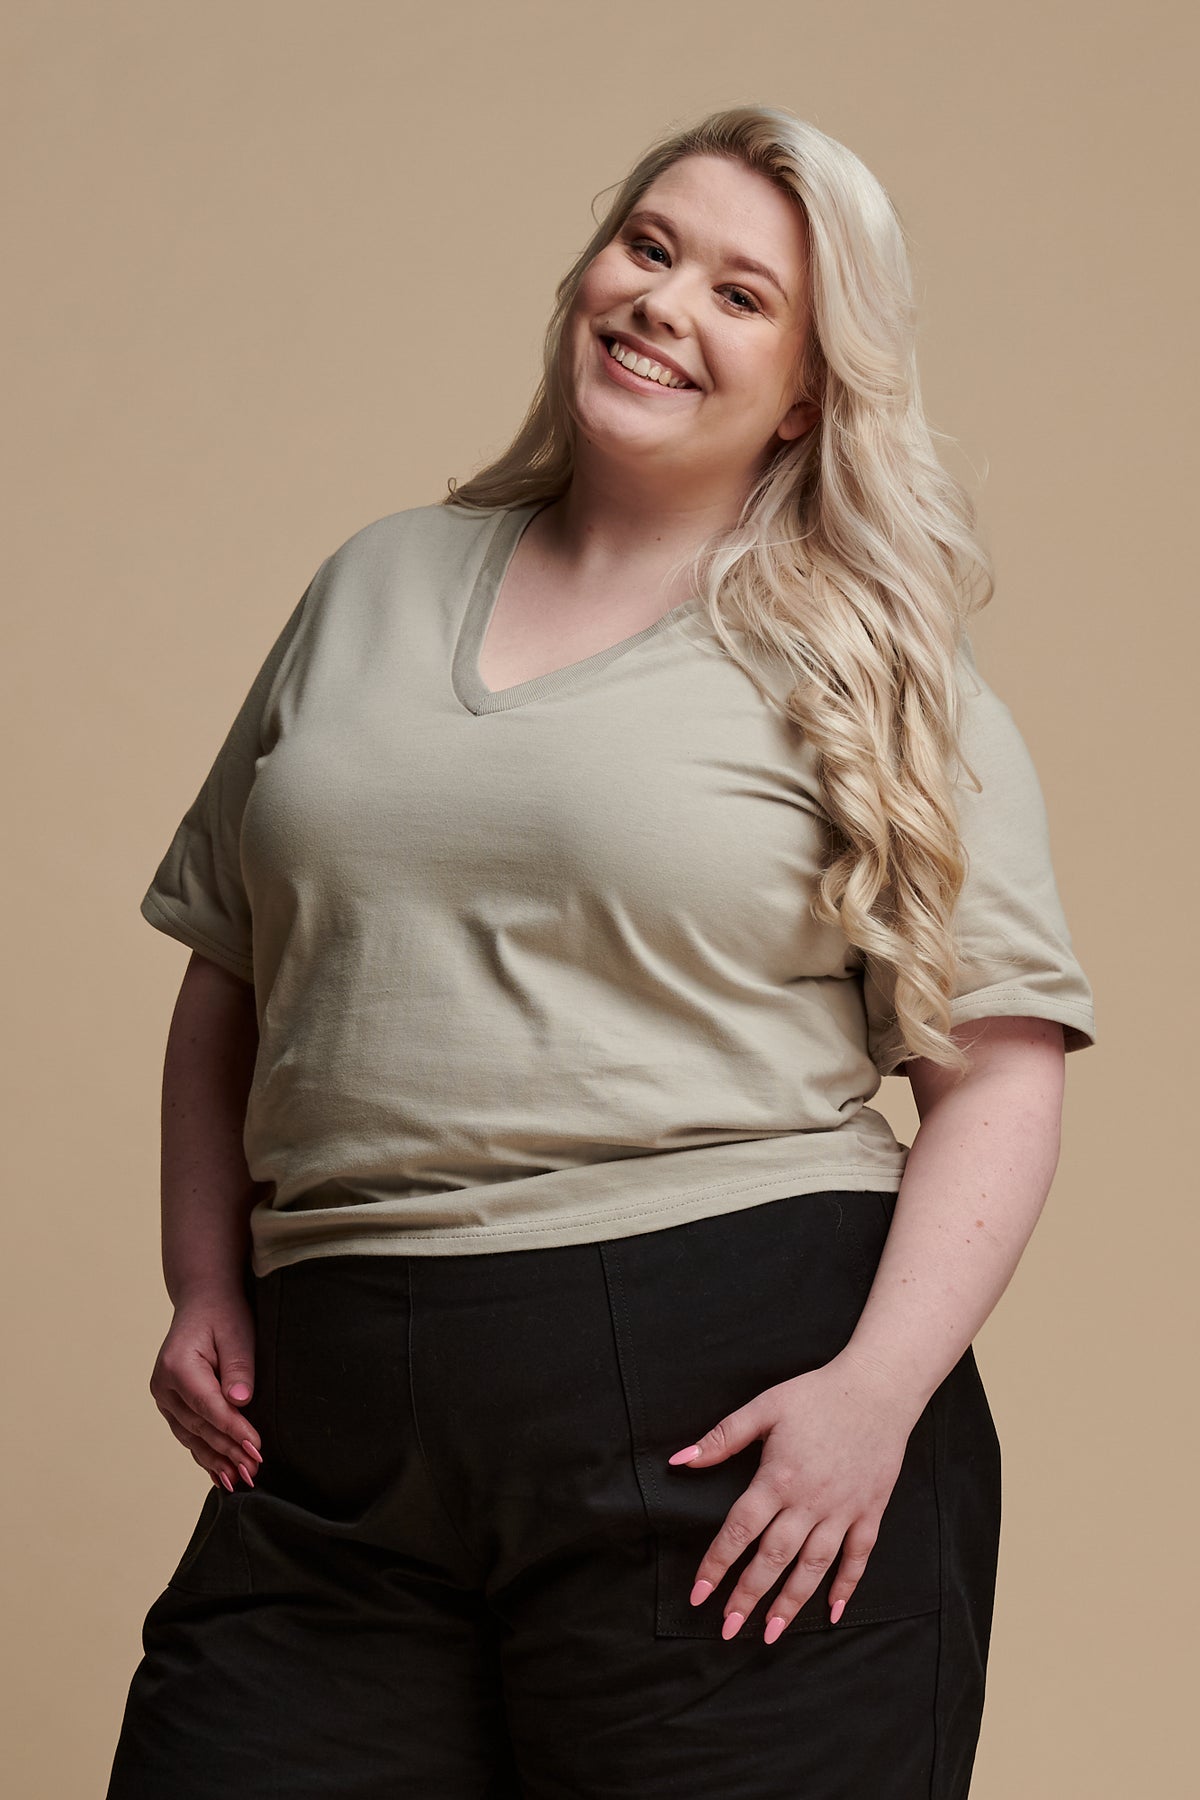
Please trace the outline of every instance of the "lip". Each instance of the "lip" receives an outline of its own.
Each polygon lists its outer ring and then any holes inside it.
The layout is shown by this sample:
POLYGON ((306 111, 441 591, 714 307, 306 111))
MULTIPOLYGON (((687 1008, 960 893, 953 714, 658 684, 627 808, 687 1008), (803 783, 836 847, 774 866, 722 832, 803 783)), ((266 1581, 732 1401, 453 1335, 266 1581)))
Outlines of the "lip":
POLYGON ((614 339, 643 356, 678 375, 694 389, 698 389, 699 385, 685 368, 658 348, 624 331, 611 329, 601 329, 598 334, 607 355, 607 340, 614 339))

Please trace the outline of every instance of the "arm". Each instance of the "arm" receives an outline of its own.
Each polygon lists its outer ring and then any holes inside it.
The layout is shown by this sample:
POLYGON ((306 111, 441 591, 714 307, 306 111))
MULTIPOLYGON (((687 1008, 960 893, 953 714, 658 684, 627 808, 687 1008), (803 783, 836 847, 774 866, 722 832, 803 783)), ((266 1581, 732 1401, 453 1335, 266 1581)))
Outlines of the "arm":
POLYGON ((259 1432, 238 1409, 252 1399, 256 1346, 255 1323, 245 1286, 250 1210, 261 1189, 249 1176, 242 1145, 245 1110, 259 1041, 253 986, 195 952, 184 975, 168 1036, 162 1090, 162 1251, 165 1282, 174 1307, 174 1318, 157 1356, 150 1382, 151 1394, 175 1436, 214 1480, 231 1490, 238 1476, 253 1486, 252 1470, 262 1459, 259 1432))
POLYGON ((177 1306, 203 1290, 241 1291, 249 1246, 248 1216, 261 1188, 249 1177, 242 1145, 246 1106, 258 1044, 254 988, 212 961, 194 952, 187 967, 173 1014, 165 1055, 162 1092, 161 1211, 163 1272, 168 1294, 177 1306))
POLYGON ((906 1063, 921 1116, 886 1241, 859 1323, 842 1351, 827 1364, 778 1384, 727 1415, 699 1440, 668 1459, 695 1468, 711 1467, 761 1437, 765 1443, 758 1471, 697 1567, 692 1603, 701 1605, 751 1538, 762 1537, 758 1553, 743 1571, 723 1610, 733 1635, 790 1559, 803 1552, 773 1604, 774 1637, 809 1600, 824 1572, 843 1550, 829 1596, 834 1625, 869 1561, 912 1431, 932 1395, 957 1363, 1009 1282, 1048 1193, 1058 1159, 1065 1056, 1062 1025, 1030 1017, 1000 1017, 956 1026, 955 1040, 970 1048, 972 1066, 961 1082, 924 1058, 906 1063))
POLYGON ((920 1058, 906 1063, 921 1121, 907 1160, 892 1224, 867 1302, 840 1360, 885 1387, 913 1423, 971 1342, 1007 1287, 1047 1198, 1059 1158, 1065 1058, 1062 1026, 1041 1019, 997 1017, 956 1026, 954 1039, 970 1050, 972 1067, 958 1086, 941 1066, 920 1058))

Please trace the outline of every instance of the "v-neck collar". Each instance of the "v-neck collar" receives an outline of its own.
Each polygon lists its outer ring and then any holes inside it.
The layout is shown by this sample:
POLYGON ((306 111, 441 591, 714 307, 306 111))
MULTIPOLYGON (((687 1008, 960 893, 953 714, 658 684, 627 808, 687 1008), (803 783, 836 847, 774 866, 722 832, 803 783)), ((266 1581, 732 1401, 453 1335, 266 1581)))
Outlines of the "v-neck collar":
POLYGON ((458 700, 475 716, 512 710, 537 700, 571 690, 643 642, 661 632, 668 624, 701 605, 696 597, 684 601, 641 630, 593 654, 549 672, 499 690, 487 689, 480 676, 478 660, 502 584, 522 533, 535 515, 552 502, 540 500, 500 511, 485 544, 482 560, 467 600, 452 658, 451 681, 458 700))

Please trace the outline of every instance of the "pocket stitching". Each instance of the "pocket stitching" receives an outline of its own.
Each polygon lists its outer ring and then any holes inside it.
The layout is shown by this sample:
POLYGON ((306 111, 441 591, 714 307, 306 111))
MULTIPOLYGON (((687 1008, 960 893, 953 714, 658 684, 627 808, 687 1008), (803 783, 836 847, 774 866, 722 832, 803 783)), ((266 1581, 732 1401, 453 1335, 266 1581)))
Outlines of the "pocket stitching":
POLYGON ((651 1504, 659 1499, 655 1481, 647 1463, 644 1403, 636 1361, 634 1356, 619 1268, 609 1260, 603 1243, 599 1249, 609 1295, 609 1306, 626 1411, 630 1426, 631 1450, 648 1522, 653 1526, 651 1504))
POLYGON ((605 1278, 618 1365, 626 1413, 629 1422, 631 1455, 646 1522, 652 1545, 655 1582, 655 1636, 662 1635, 665 1629, 662 1583, 661 1531, 653 1508, 659 1501, 658 1487, 646 1447, 645 1408, 618 1261, 610 1259, 602 1242, 598 1247, 605 1278))
POLYGON ((837 1207, 838 1221, 837 1229, 839 1233, 844 1229, 850 1244, 852 1254, 857 1263, 860 1275, 869 1282, 873 1282, 875 1271, 863 1246, 862 1239, 849 1211, 843 1206, 841 1196, 830 1195, 831 1203, 837 1207))

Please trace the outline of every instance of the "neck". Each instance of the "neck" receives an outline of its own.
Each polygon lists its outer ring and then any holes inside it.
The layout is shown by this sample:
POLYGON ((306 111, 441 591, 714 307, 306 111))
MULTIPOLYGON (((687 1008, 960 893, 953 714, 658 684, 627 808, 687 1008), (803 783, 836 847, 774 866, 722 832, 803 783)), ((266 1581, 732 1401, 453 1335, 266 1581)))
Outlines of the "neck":
POLYGON ((636 470, 586 468, 577 463, 569 489, 536 519, 545 552, 582 584, 604 586, 618 572, 625 584, 663 585, 663 601, 671 606, 687 598, 690 590, 680 576, 668 577, 671 565, 695 552, 706 538, 736 522, 744 496, 727 487, 681 491, 677 484, 651 485, 636 470))

